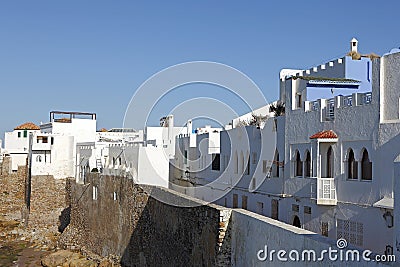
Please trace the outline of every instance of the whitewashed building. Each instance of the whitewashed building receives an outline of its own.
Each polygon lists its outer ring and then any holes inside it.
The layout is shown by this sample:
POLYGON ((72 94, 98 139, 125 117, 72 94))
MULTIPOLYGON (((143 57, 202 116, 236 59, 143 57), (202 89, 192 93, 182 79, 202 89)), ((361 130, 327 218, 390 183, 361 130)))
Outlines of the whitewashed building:
POLYGON ((29 138, 30 134, 36 134, 40 132, 40 127, 33 123, 28 122, 18 126, 11 132, 6 132, 4 141, 4 150, 2 154, 11 157, 11 169, 14 173, 18 170, 18 166, 25 166, 27 162, 27 158, 29 151, 29 138))
POLYGON ((96 136, 96 114, 92 113, 51 111, 50 114, 50 121, 39 126, 32 123, 25 123, 15 128, 14 131, 5 133, 5 148, 3 154, 11 157, 12 171, 17 171, 18 166, 25 166, 29 157, 31 158, 31 175, 51 175, 57 179, 75 176, 76 143, 81 142, 91 142, 95 140, 96 136))
POLYGON ((123 129, 119 132, 125 136, 122 142, 119 137, 113 140, 104 137, 105 132, 100 135, 103 139, 95 142, 77 143, 77 152, 76 156, 77 166, 76 178, 77 182, 82 183, 85 181, 85 175, 91 171, 99 171, 105 175, 130 176, 136 183, 143 184, 147 184, 168 187, 169 181, 169 167, 170 161, 175 153, 175 140, 177 136, 188 131, 188 127, 174 127, 173 116, 168 115, 163 125, 156 127, 147 127, 142 131, 131 131, 128 129, 123 129))
MULTIPOLYGON (((357 43, 352 40, 350 56, 345 56, 307 70, 282 70, 280 76, 280 101, 285 104, 285 115, 267 120, 263 128, 252 126, 238 127, 220 134, 220 152, 218 157, 197 143, 193 153, 188 152, 188 158, 181 157, 176 166, 182 167, 180 175, 176 170, 172 176, 175 189, 205 200, 232 207, 244 208, 334 239, 344 238, 351 244, 382 254, 391 254, 394 248, 400 249, 400 230, 395 239, 394 183, 398 177, 394 175, 394 162, 400 153, 400 54, 397 50, 380 57, 358 55, 357 43), (184 163, 186 159, 198 160, 203 168, 186 174, 191 185, 180 189, 183 173, 187 167, 184 163), (199 157, 207 157, 205 165, 199 157), (212 161, 219 157, 219 164, 212 161), (273 150, 269 144, 277 146, 273 150)), ((179 151, 190 150, 190 137, 181 137, 179 151)))

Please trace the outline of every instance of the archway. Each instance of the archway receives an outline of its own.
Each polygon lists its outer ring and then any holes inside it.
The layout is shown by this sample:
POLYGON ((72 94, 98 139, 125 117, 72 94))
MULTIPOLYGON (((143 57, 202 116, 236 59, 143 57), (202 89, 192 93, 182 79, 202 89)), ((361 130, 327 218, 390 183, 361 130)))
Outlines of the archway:
POLYGON ((296 227, 301 228, 301 223, 299 218, 296 214, 293 219, 293 221, 292 225, 296 227))

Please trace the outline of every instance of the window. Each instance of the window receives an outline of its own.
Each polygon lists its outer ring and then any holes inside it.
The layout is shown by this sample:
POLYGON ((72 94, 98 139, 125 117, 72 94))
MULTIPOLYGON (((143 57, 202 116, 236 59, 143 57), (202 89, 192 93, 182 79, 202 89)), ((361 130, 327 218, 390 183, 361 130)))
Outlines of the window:
POLYGON ((97 200, 98 198, 98 190, 97 186, 93 186, 92 188, 93 196, 93 200, 97 200))
POLYGON ((24 133, 24 138, 27 138, 27 134, 28 134, 27 130, 24 130, 23 135, 24 133))
POLYGON ((296 155, 295 168, 295 176, 303 176, 303 164, 301 160, 299 151, 296 151, 296 155))
POLYGON ((347 166, 347 175, 348 179, 358 179, 358 166, 356 161, 355 160, 354 153, 352 149, 351 148, 348 155, 347 166))
POLYGON ((237 175, 238 171, 238 155, 236 151, 235 150, 234 161, 234 173, 236 173, 237 175))
POLYGON ((301 108, 302 106, 302 95, 299 93, 298 92, 297 99, 297 108, 301 108))
POLYGON ((304 206, 304 213, 307 214, 311 214, 311 207, 309 206, 304 206))
POLYGON ((331 145, 328 149, 327 153, 326 162, 327 167, 326 170, 326 177, 332 178, 334 177, 333 168, 333 162, 334 156, 332 147, 331 145))
POLYGON ((54 137, 51 137, 51 145, 54 145, 54 137))
POLYGON ((245 174, 249 175, 250 173, 250 157, 248 157, 247 163, 246 167, 245 174))
POLYGON ((40 155, 39 154, 36 158, 36 162, 42 162, 42 156, 40 155))
POLYGON ((271 202, 271 218, 277 220, 278 220, 279 214, 279 204, 278 200, 274 199, 272 199, 271 202))
POLYGON ((242 196, 242 207, 243 209, 247 209, 247 207, 248 197, 246 196, 242 196))
POLYGON ((273 170, 273 176, 275 177, 279 177, 279 154, 277 150, 276 149, 275 153, 273 165, 274 169, 273 170))
POLYGON ((263 173, 265 173, 265 175, 268 171, 267 160, 263 160, 263 173))
POLYGON ((361 170, 361 179, 364 180, 372 180, 372 162, 370 162, 368 152, 365 148, 362 155, 361 170))
POLYGON ((48 143, 48 137, 42 137, 42 143, 48 143))
POLYGON ((299 205, 293 204, 292 205, 292 211, 297 212, 299 212, 299 205))
POLYGON ((21 132, 18 132, 18 138, 21 138, 21 132))
POLYGON ((184 164, 187 164, 188 162, 188 151, 186 150, 184 150, 184 164))
POLYGON ((220 171, 220 154, 212 154, 212 170, 220 171))
POLYGON ((237 194, 233 194, 233 203, 232 208, 237 208, 238 206, 238 195, 237 194))
POLYGON ((252 164, 257 164, 257 154, 258 153, 254 152, 252 154, 252 164))
POLYGON ((310 153, 307 149, 305 163, 305 177, 311 177, 311 158, 310 153))
POLYGON ((324 236, 328 237, 329 228, 328 226, 328 222, 322 222, 321 225, 321 235, 324 236))
POLYGON ((241 152, 240 157, 240 164, 241 164, 240 168, 241 166, 240 171, 242 175, 244 172, 244 168, 245 164, 244 159, 243 152, 241 152))
POLYGON ((264 204, 261 202, 257 202, 257 213, 263 215, 264 213, 264 204))
POLYGON ((251 189, 254 190, 255 190, 256 186, 256 179, 254 176, 252 179, 251 185, 251 189))

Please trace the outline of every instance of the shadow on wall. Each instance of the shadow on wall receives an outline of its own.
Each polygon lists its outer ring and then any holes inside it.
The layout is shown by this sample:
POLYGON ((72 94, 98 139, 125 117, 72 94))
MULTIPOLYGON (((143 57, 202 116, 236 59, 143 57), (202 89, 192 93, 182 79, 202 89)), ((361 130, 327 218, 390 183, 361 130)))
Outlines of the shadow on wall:
POLYGON ((121 266, 215 266, 216 259, 217 229, 216 220, 212 222, 203 216, 208 212, 211 219, 213 216, 211 211, 207 211, 207 207, 189 208, 179 208, 161 203, 153 198, 150 197, 139 219, 122 256, 121 261, 121 266))
POLYGON ((97 174, 90 174, 87 178, 87 183, 83 185, 71 183, 71 210, 65 209, 65 217, 60 216, 60 222, 65 222, 63 229, 65 230, 61 237, 61 245, 74 244, 104 257, 115 255, 120 257, 121 266, 225 266, 230 265, 230 241, 224 246, 225 232, 222 236, 220 223, 221 209, 215 205, 208 205, 189 208, 172 206, 159 201, 150 196, 147 192, 163 194, 177 203, 182 202, 187 203, 192 201, 167 189, 154 188, 149 186, 138 186, 128 179, 123 177, 104 176, 97 174), (66 228, 67 222, 68 214, 70 214, 70 225, 66 228), (215 264, 220 261, 225 264, 215 264), (225 249, 226 253, 219 253, 225 249))
POLYGON ((71 217, 71 182, 75 182, 73 181, 75 180, 70 178, 66 180, 65 187, 66 194, 65 195, 65 202, 67 206, 67 207, 63 209, 59 217, 59 222, 58 231, 61 233, 65 232, 64 231, 70 223, 71 217))
POLYGON ((59 217, 59 222, 58 231, 61 233, 65 232, 64 231, 70 223, 71 206, 70 208, 70 206, 66 208, 61 212, 61 213, 59 217))

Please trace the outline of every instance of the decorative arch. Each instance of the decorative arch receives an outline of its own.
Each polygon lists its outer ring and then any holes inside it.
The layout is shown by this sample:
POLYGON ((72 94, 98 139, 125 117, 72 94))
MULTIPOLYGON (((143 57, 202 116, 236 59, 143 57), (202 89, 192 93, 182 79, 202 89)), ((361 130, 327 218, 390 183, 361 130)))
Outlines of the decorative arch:
POLYGON ((356 159, 355 161, 355 156, 354 152, 352 148, 349 148, 347 155, 347 178, 350 179, 358 179, 358 165, 356 159))
POLYGON ((309 150, 306 150, 305 155, 304 167, 305 169, 305 177, 311 177, 311 155, 309 150))
POLYGON ((277 149, 275 151, 273 166, 273 176, 275 177, 279 177, 279 153, 277 149))
POLYGON ((296 150, 295 155, 295 176, 303 176, 303 164, 301 160, 300 153, 298 150, 296 150))
POLYGON ((329 146, 328 151, 327 149, 326 164, 326 177, 334 177, 334 152, 332 146, 329 146))
POLYGON ((364 180, 372 180, 372 162, 370 161, 368 152, 366 148, 364 148, 362 149, 361 166, 361 179, 364 180))
POLYGON ((300 219, 296 214, 293 218, 293 220, 292 225, 296 227, 301 228, 301 223, 300 219))

